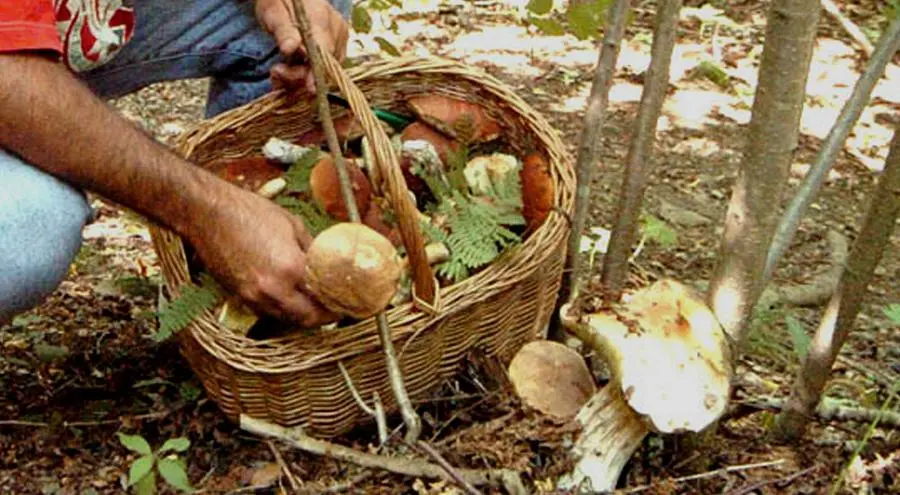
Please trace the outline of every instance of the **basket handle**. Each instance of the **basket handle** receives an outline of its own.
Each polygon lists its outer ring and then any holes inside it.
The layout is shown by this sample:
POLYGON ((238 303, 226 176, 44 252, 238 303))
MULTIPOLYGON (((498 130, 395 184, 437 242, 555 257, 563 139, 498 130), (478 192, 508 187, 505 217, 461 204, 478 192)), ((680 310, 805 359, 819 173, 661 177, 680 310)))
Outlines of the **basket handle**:
POLYGON ((360 122, 362 128, 372 147, 375 160, 374 166, 383 180, 387 191, 387 197, 394 210, 404 246, 406 250, 413 279, 413 302, 420 309, 433 313, 437 313, 436 302, 438 285, 427 259, 424 247, 424 241, 418 225, 417 209, 408 195, 406 183, 401 171, 398 159, 389 138, 375 117, 368 102, 361 91, 352 81, 332 54, 325 50, 319 50, 322 56, 326 72, 335 83, 348 102, 354 115, 360 122))

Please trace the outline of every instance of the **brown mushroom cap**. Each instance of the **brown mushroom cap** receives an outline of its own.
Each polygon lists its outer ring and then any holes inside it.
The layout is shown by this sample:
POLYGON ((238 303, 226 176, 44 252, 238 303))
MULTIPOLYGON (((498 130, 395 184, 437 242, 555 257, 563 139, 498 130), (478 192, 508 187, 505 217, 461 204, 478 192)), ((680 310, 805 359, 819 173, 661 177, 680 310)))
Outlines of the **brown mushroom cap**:
POLYGON ((424 140, 432 144, 437 152, 442 162, 446 165, 448 161, 450 151, 458 151, 460 147, 460 143, 449 138, 432 127, 422 122, 414 122, 403 130, 401 137, 402 141, 424 140))
POLYGON ((366 225, 355 223, 344 222, 333 225, 316 236, 307 253, 305 273, 307 286, 311 293, 329 310, 359 319, 364 319, 375 315, 386 307, 398 288, 402 271, 399 254, 392 243, 385 237, 366 225))
POLYGON ((457 139, 461 138, 459 130, 464 127, 471 131, 471 140, 475 142, 487 142, 499 137, 501 129, 499 123, 488 116, 485 110, 481 105, 463 100, 435 94, 414 97, 407 100, 413 111, 421 120, 434 127, 447 135, 457 139))
POLYGON ((524 345, 510 363, 508 371, 512 383, 519 397, 528 405, 544 414, 566 420, 574 418, 579 410, 597 390, 592 376, 580 354, 567 346, 559 343, 545 340, 537 340, 524 345))
MULTIPOLYGON (((310 187, 314 199, 329 215, 338 220, 343 221, 349 220, 349 214, 343 200, 337 168, 332 158, 327 155, 321 158, 312 169, 310 177, 310 187)), ((371 198, 372 192, 371 185, 362 170, 349 160, 345 159, 349 176, 351 178, 356 204, 361 217, 367 212, 371 198)))
POLYGON ((285 170, 276 162, 268 159, 263 156, 252 156, 239 158, 218 160, 210 164, 207 169, 219 177, 227 181, 249 190, 256 191, 267 182, 284 174, 285 170))
POLYGON ((532 232, 540 226, 545 220, 553 206, 554 196, 554 188, 548 162, 541 153, 534 152, 527 155, 524 159, 520 174, 523 203, 522 213, 527 223, 528 232, 532 232))

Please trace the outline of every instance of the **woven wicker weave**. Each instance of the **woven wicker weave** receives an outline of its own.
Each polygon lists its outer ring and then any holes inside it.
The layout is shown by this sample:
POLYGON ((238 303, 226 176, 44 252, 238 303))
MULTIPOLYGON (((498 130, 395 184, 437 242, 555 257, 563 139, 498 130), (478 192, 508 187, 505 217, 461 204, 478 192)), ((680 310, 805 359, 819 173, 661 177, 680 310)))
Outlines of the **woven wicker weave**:
MULTIPOLYGON (((386 138, 367 108, 369 104, 409 114, 405 99, 416 95, 439 93, 480 103, 503 125, 505 138, 520 154, 533 150, 543 151, 550 160, 556 210, 526 241, 474 276, 437 292, 436 311, 423 311, 413 303, 390 309, 387 316, 411 397, 421 397, 457 371, 469 352, 476 350, 507 361, 525 342, 542 336, 554 308, 561 279, 574 194, 573 162, 555 130, 507 86, 487 74, 454 61, 440 58, 405 57, 367 63, 344 72, 331 58, 326 58, 328 72, 360 117, 370 141, 383 144, 386 138)), ((285 426, 302 426, 310 434, 326 437, 340 434, 369 419, 353 399, 337 363, 342 363, 360 394, 369 400, 377 391, 388 411, 396 410, 374 318, 331 332, 296 333, 286 337, 260 341, 242 337, 221 326, 209 312, 178 334, 181 350, 209 394, 232 421, 242 413, 285 426)), ((178 138, 177 151, 202 167, 216 159, 255 155, 270 137, 292 138, 317 126, 315 102, 291 102, 280 93, 273 93, 205 122, 178 138)), ((184 244, 178 235, 153 224, 150 229, 167 288, 174 295, 190 279, 184 244)), ((378 159, 381 173, 402 180, 393 152, 382 149, 378 159)), ((332 106, 332 117, 339 118, 348 111, 332 106)), ((404 234, 404 242, 410 250, 410 237, 404 234)))

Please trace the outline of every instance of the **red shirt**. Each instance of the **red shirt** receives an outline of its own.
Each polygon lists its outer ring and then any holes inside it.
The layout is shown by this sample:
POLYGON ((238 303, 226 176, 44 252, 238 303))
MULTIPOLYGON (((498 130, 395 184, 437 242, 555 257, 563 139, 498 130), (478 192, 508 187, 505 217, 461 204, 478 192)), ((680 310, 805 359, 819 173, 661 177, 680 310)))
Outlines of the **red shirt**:
POLYGON ((111 59, 132 36, 135 22, 132 0, 0 0, 0 53, 31 50, 48 50, 61 56, 63 62, 72 70, 83 71, 99 66, 111 59))

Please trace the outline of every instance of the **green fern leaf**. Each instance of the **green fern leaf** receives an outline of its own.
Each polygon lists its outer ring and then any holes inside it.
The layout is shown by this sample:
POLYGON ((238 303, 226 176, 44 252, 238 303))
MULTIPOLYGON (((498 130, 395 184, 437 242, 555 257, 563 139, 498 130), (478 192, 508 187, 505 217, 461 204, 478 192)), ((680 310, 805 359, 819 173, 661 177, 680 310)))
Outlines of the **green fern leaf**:
POLYGON ((324 230, 336 223, 336 220, 326 213, 319 204, 301 200, 290 196, 280 196, 275 199, 276 203, 301 218, 312 236, 314 237, 324 230))
POLYGON ((305 193, 309 191, 310 178, 313 166, 318 162, 320 152, 316 149, 313 149, 303 154, 294 164, 289 167, 284 176, 287 184, 284 193, 294 192, 299 193, 305 193))
POLYGON ((200 285, 190 284, 183 286, 179 295, 167 303, 163 304, 157 315, 159 322, 159 329, 153 338, 158 342, 163 341, 185 328, 205 311, 213 309, 218 302, 224 297, 224 291, 211 275, 204 273, 199 273, 200 285))

